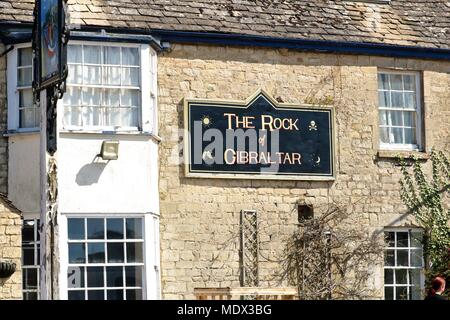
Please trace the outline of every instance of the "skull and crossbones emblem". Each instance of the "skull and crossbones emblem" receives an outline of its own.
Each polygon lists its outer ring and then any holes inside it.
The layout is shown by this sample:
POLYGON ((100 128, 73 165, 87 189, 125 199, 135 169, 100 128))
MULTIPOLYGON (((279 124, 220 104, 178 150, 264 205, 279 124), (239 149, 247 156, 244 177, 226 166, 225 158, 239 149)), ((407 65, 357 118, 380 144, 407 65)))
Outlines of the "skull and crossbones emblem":
POLYGON ((315 122, 316 121, 311 121, 309 127, 309 131, 315 130, 316 131, 318 130, 317 126, 315 122))

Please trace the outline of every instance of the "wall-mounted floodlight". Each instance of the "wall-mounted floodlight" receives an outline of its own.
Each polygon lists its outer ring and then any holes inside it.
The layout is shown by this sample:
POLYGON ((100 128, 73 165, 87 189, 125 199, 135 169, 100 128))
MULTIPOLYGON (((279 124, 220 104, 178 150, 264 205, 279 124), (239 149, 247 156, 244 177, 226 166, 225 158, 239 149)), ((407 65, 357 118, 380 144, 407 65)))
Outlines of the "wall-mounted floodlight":
POLYGON ((101 151, 97 156, 102 158, 104 160, 116 160, 118 159, 119 141, 111 140, 107 140, 109 141, 104 141, 102 142, 101 151))

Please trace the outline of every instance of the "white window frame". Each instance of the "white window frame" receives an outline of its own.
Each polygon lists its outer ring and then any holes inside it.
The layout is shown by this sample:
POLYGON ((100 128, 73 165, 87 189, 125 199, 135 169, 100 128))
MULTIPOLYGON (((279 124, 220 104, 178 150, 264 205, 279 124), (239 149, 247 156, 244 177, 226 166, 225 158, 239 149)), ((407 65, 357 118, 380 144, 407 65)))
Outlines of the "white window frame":
POLYGON ((423 147, 423 130, 424 126, 423 113, 424 106, 423 106, 421 81, 422 77, 422 73, 417 71, 391 70, 393 69, 378 69, 377 74, 377 102, 378 100, 377 108, 378 130, 379 137, 378 141, 380 150, 417 151, 421 151, 423 147), (414 110, 416 114, 416 136, 417 144, 405 144, 383 143, 381 142, 380 133, 381 123, 380 125, 379 114, 380 110, 389 111, 413 111, 412 109, 396 108, 380 108, 378 76, 380 74, 409 75, 413 75, 415 78, 415 84, 416 90, 415 94, 416 100, 416 109, 414 110))
MULTIPOLYGON (((7 93, 8 115, 7 126, 9 131, 26 132, 39 132, 40 128, 39 127, 27 128, 20 128, 20 117, 19 104, 20 102, 18 80, 18 50, 25 48, 31 48, 31 43, 21 43, 19 44, 13 44, 14 48, 7 55, 7 93)), ((31 86, 27 86, 25 87, 21 86, 20 88, 31 88, 31 86)), ((34 74, 32 65, 32 76, 34 74)), ((40 115, 41 111, 38 111, 39 116, 40 115)))
MULTIPOLYGON (((22 286, 22 295, 27 292, 36 292, 37 294, 37 300, 40 300, 40 290, 41 286, 40 282, 41 264, 37 265, 29 265, 25 266, 22 260, 22 274, 24 269, 37 269, 37 289, 35 290, 25 289, 24 290, 22 286)), ((40 217, 39 214, 24 214, 23 221, 28 220, 34 220, 35 225, 34 226, 34 231, 40 233, 40 225, 37 225, 37 221, 40 221, 40 217)), ((40 241, 36 241, 36 236, 37 234, 33 235, 35 236, 33 243, 35 244, 34 255, 35 253, 35 261, 37 260, 38 256, 36 256, 37 252, 38 248, 39 250, 39 259, 40 261, 41 240, 41 236, 39 240, 40 241)), ((23 241, 21 238, 21 246, 23 249, 23 241)))
POLYGON ((159 239, 159 216, 151 213, 86 213, 72 213, 68 214, 62 214, 58 224, 60 229, 59 236, 60 258, 60 268, 59 272, 60 288, 60 300, 68 300, 68 287, 67 270, 69 266, 68 259, 68 232, 67 223, 69 218, 142 218, 144 223, 143 238, 143 260, 144 262, 142 279, 143 277, 142 296, 142 300, 153 300, 160 299, 161 295, 160 290, 160 260, 159 256, 160 252, 159 239))
POLYGON ((151 133, 157 135, 157 85, 157 56, 156 51, 147 44, 116 42, 94 41, 71 40, 68 45, 82 45, 105 46, 132 47, 139 48, 140 58, 140 100, 141 104, 138 113, 138 127, 90 126, 75 126, 64 124, 62 120, 64 109, 62 101, 58 101, 58 107, 61 120, 61 125, 62 131, 73 131, 116 132, 140 132, 151 133))
MULTIPOLYGON (((394 300, 398 300, 396 296, 395 288, 407 286, 408 288, 408 294, 410 293, 410 289, 413 285, 409 281, 408 277, 408 284, 397 285, 395 282, 395 271, 394 273, 393 284, 386 284, 384 277, 384 270, 388 269, 393 270, 399 269, 420 270, 420 289, 423 290, 425 280, 423 271, 424 267, 423 246, 419 247, 411 247, 411 241, 410 232, 419 232, 423 234, 423 229, 419 228, 383 228, 383 237, 386 232, 406 232, 409 234, 408 239, 408 247, 397 247, 395 242, 395 247, 389 247, 386 243, 383 249, 383 256, 386 250, 393 250, 396 252, 398 249, 403 250, 408 250, 408 266, 386 266, 383 260, 383 299, 385 299, 385 287, 392 287, 394 300), (422 267, 415 267, 411 266, 411 261, 410 250, 413 249, 418 249, 422 250, 422 267)), ((396 253, 394 256, 395 261, 397 260, 396 253)))

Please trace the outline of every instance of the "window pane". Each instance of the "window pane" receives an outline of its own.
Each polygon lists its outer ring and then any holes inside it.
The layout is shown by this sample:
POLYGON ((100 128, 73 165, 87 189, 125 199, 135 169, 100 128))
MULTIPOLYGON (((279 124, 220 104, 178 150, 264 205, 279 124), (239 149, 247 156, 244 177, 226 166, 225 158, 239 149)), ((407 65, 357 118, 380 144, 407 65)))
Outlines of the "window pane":
POLYGON ((404 103, 403 94, 402 92, 391 92, 392 106, 392 107, 397 108, 402 108, 404 107, 404 103))
POLYGON ((82 63, 82 46, 80 45, 68 45, 67 54, 68 54, 67 59, 68 63, 82 63))
POLYGON ((388 115, 389 125, 396 126, 402 126, 403 124, 402 116, 402 112, 400 111, 388 111, 388 115))
POLYGON ((396 300, 407 300, 409 299, 407 291, 407 287, 396 287, 396 300))
POLYGON ((23 256, 22 257, 23 265, 35 265, 34 254, 34 244, 22 244, 22 252, 23 256))
POLYGON ((77 106, 81 105, 81 90, 80 88, 72 87, 68 87, 66 94, 64 94, 63 101, 63 105, 77 106))
POLYGON ((85 244, 83 243, 69 243, 69 263, 85 263, 85 244))
POLYGON ((124 67, 123 69, 122 67, 122 85, 127 86, 139 86, 139 69, 137 68, 128 68, 124 67))
POLYGON ((137 127, 138 125, 138 109, 136 108, 132 108, 130 109, 123 109, 121 110, 122 116, 122 122, 123 126, 130 127, 137 127))
POLYGON ((404 90, 410 90, 415 91, 415 76, 411 75, 403 75, 404 86, 404 90))
POLYGON ((68 287, 71 288, 81 288, 85 286, 84 275, 84 267, 68 267, 68 287))
POLYGON ((387 74, 378 74, 378 88, 381 89, 388 90, 389 88, 389 75, 387 74))
POLYGON ((105 252, 104 243, 89 243, 88 246, 88 262, 91 263, 101 263, 105 262, 105 252))
POLYGON ((410 280, 410 284, 412 284, 420 287, 421 283, 421 276, 422 270, 420 269, 413 269, 409 271, 410 280))
POLYGON ((405 108, 412 109, 416 109, 416 98, 415 93, 405 92, 405 108))
POLYGON ((104 300, 104 290, 89 290, 88 293, 88 300, 104 300))
POLYGON ((143 262, 143 244, 141 243, 128 243, 126 244, 127 256, 127 262, 130 263, 139 262, 143 262))
POLYGON ((395 266, 395 263, 394 250, 386 250, 385 253, 385 266, 395 266))
POLYGON ((142 239, 142 219, 140 218, 127 218, 126 221, 126 238, 129 239, 142 239))
POLYGON ((124 300, 123 295, 123 290, 107 290, 107 299, 110 300, 124 300))
POLYGON ((121 71, 120 67, 104 67, 104 80, 106 85, 120 85, 121 83, 121 71))
POLYGON ((36 268, 24 268, 23 271, 23 278, 22 280, 23 284, 23 289, 28 290, 37 290, 38 269, 36 268))
POLYGON ((69 65, 68 68, 68 76, 67 80, 68 84, 82 84, 83 80, 83 67, 80 65, 69 65))
POLYGON ((107 238, 110 239, 123 239, 124 237, 124 233, 123 226, 124 222, 123 219, 107 219, 107 238))
POLYGON ((384 283, 387 284, 393 284, 393 269, 385 269, 384 272, 384 283))
POLYGON ((28 68, 22 68, 18 70, 18 86, 31 86, 32 82, 32 68, 30 67, 28 68))
POLYGON ((100 85, 101 83, 101 67, 93 66, 84 66, 83 71, 83 76, 84 84, 93 85, 100 85))
POLYGON ((126 289, 127 300, 142 300, 142 290, 140 289, 131 289, 133 290, 128 289, 127 291, 126 289))
POLYGON ((385 111, 380 111, 379 114, 379 121, 380 125, 388 125, 388 121, 387 112, 385 111))
POLYGON ((100 46, 96 46, 84 45, 84 63, 95 64, 100 64, 101 62, 101 48, 100 46))
POLYGON ((104 104, 104 105, 109 106, 119 106, 120 104, 120 90, 118 89, 107 89, 103 92, 105 93, 104 104))
POLYGON ((87 267, 87 287, 103 287, 104 285, 104 278, 103 267, 87 267))
POLYGON ((82 90, 82 104, 86 106, 100 106, 101 104, 101 89, 97 88, 88 88, 84 87, 82 90))
POLYGON ((414 287, 410 287, 411 295, 411 299, 414 300, 422 300, 423 298, 422 294, 422 290, 420 286, 412 286, 414 287))
POLYGON ((391 90, 403 90, 402 79, 402 75, 396 74, 391 74, 390 77, 391 90))
POLYGON ((126 287, 141 287, 142 285, 142 267, 138 266, 130 266, 125 268, 126 274, 126 287))
POLYGON ((36 127, 38 126, 36 122, 37 122, 35 115, 35 108, 26 108, 21 110, 19 115, 20 117, 20 127, 23 128, 31 128, 36 127))
POLYGON ((37 294, 37 292, 24 292, 23 295, 23 299, 26 300, 36 300, 38 299, 37 294))
POLYGON ((18 50, 18 66, 28 66, 32 65, 32 48, 30 47, 26 48, 22 48, 18 50))
POLYGON ((391 128, 390 133, 391 131, 390 141, 391 143, 402 144, 403 144, 403 129, 401 128, 391 128))
POLYGON ((377 94, 379 94, 379 107, 385 107, 389 108, 390 106, 389 91, 381 91, 377 94))
POLYGON ((405 111, 404 113, 403 111, 404 122, 404 126, 411 127, 415 127, 415 117, 416 113, 414 112, 405 111))
POLYGON ((405 139, 405 144, 415 144, 417 143, 416 138, 416 129, 414 128, 406 128, 404 129, 405 139))
POLYGON ((74 240, 83 239, 85 238, 84 233, 85 235, 84 224, 84 219, 82 218, 69 218, 68 221, 68 236, 70 240, 74 240))
POLYGON ((76 290, 74 291, 70 290, 72 291, 68 291, 68 300, 85 300, 85 291, 81 290, 76 290))
POLYGON ((89 218, 88 220, 87 218, 87 238, 90 239, 104 239, 104 219, 89 218))
POLYGON ((137 90, 122 90, 121 93, 121 106, 138 106, 140 105, 139 100, 139 91, 137 90))
POLYGON ((408 279, 407 274, 407 269, 396 269, 395 272, 395 283, 398 284, 407 284, 408 279))
POLYGON ((414 267, 422 267, 422 258, 423 254, 421 249, 411 249, 410 252, 411 257, 410 255, 411 266, 414 267))
POLYGON ((397 247, 408 247, 408 243, 409 233, 407 232, 397 232, 397 247))
POLYGON ((19 91, 19 106, 22 107, 33 107, 33 94, 31 89, 23 89, 19 91))
POLYGON ((34 234, 35 224, 34 220, 24 220, 22 231, 22 242, 32 242, 36 239, 34 239, 34 234))
POLYGON ((123 47, 122 50, 122 64, 124 65, 139 66, 139 53, 138 48, 131 48, 123 47))
POLYGON ((107 244, 108 252, 108 262, 117 263, 125 262, 124 261, 124 244, 122 243, 109 243, 107 244))
POLYGON ((386 243, 387 243, 389 247, 394 247, 395 245, 395 232, 385 232, 385 237, 386 243))
POLYGON ((104 47, 104 62, 105 64, 109 64, 120 65, 120 47, 116 47, 106 46, 108 47, 104 47))
POLYGON ((82 115, 81 108, 77 107, 65 107, 64 110, 64 124, 67 125, 81 126, 82 124, 82 115))
POLYGON ((123 267, 106 267, 107 281, 107 286, 110 287, 122 287, 123 285, 123 267))
POLYGON ((380 141, 383 143, 390 143, 389 134, 389 128, 385 127, 381 128, 380 129, 380 141))
POLYGON ((121 115, 120 110, 122 110, 118 107, 108 108, 108 120, 107 124, 111 126, 122 126, 121 115))
POLYGON ((422 242, 423 236, 422 232, 418 231, 412 231, 411 233, 410 231, 411 247, 422 247, 422 242))
POLYGON ((398 251, 397 249, 397 266, 407 266, 409 265, 408 260, 408 250, 399 249, 398 251))

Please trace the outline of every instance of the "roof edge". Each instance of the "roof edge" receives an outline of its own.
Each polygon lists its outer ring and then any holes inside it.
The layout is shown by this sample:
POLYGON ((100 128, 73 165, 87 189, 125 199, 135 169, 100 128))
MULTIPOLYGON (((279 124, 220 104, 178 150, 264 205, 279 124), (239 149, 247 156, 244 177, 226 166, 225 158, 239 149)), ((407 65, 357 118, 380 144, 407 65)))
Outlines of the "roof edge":
MULTIPOLYGON (((303 51, 308 51, 326 53, 332 53, 366 55, 382 56, 400 58, 408 58, 438 60, 443 60, 450 61, 450 49, 390 44, 386 44, 371 42, 335 41, 327 40, 316 40, 296 38, 276 37, 233 33, 211 32, 178 31, 174 30, 156 29, 122 28, 102 26, 82 26, 72 31, 98 32, 102 30, 118 34, 149 35, 157 37, 161 43, 165 42, 218 45, 243 46, 248 46, 272 48, 282 48, 303 51)), ((16 23, 0 22, 0 30, 4 30, 16 28, 22 30, 22 40, 26 41, 25 36, 31 37, 32 23, 16 23), (27 30, 30 32, 28 36, 27 30)), ((4 33, 2 39, 8 38, 4 33)))

